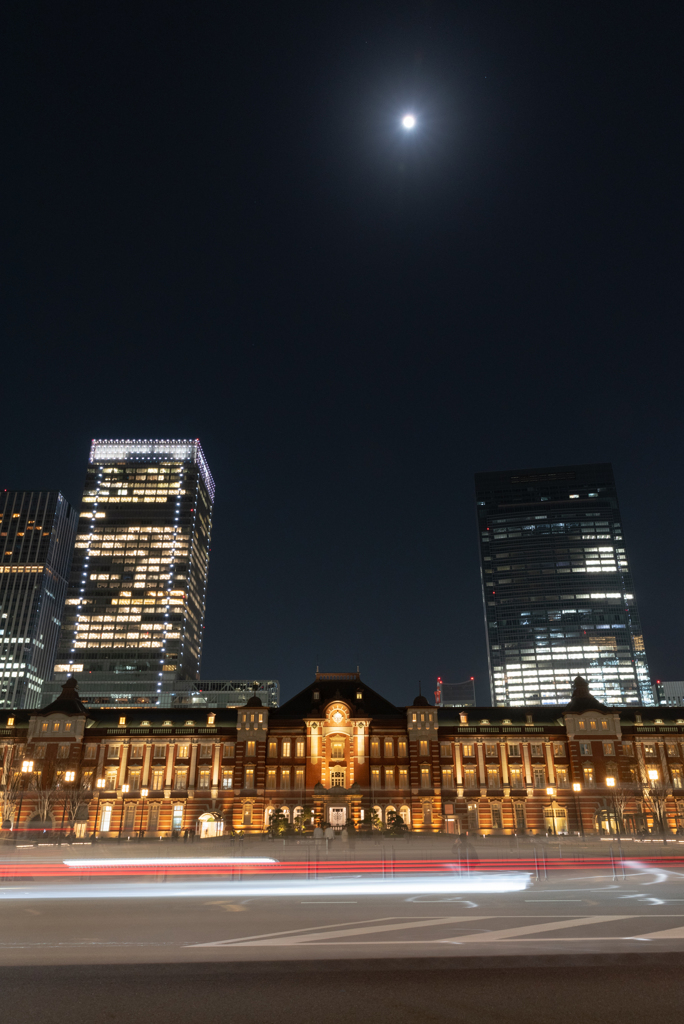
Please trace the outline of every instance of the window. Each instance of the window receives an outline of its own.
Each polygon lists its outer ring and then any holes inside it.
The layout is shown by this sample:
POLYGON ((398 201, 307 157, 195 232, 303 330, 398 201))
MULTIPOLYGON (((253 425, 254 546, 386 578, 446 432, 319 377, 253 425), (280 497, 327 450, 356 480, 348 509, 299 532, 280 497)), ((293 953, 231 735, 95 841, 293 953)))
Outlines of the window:
POLYGON ((256 757, 256 741, 248 741, 246 744, 246 757, 256 757))
POLYGON ((183 821, 183 804, 177 804, 173 806, 172 825, 172 830, 179 833, 182 829, 183 821))
POLYGON ((509 771, 511 789, 523 789, 523 777, 522 768, 515 767, 511 767, 509 771))
POLYGON ((623 755, 632 757, 634 752, 633 749, 633 744, 630 742, 622 742, 622 751, 623 755))
POLYGON ((470 758, 474 757, 474 744, 463 744, 463 754, 464 758, 470 758))
POLYGON ((397 756, 400 758, 404 758, 408 757, 407 744, 406 740, 401 739, 398 741, 398 745, 397 756))
POLYGON ((384 779, 385 783, 385 788, 394 789, 395 777, 394 767, 386 767, 384 771, 385 777, 384 779))
POLYGON ((94 769, 87 769, 81 772, 81 788, 85 790, 89 790, 93 788, 94 776, 94 769))
POLYGON ((442 787, 446 789, 454 789, 454 776, 453 769, 449 768, 442 768, 442 787))
POLYGON ((440 757, 445 758, 451 758, 451 744, 443 741, 440 745, 440 757))
POLYGON ((221 789, 233 789, 233 770, 229 768, 223 768, 221 772, 221 789))
POLYGON ((432 809, 431 805, 427 803, 423 805, 423 823, 427 825, 432 825, 432 809))
POLYGON ((568 768, 563 767, 556 768, 556 779, 558 788, 565 789, 570 788, 568 768))
POLYGON ((580 731, 584 731, 586 728, 586 724, 584 720, 579 720, 579 725, 580 731))
POLYGON ((543 757, 543 745, 539 743, 532 743, 530 746, 531 757, 543 757))
POLYGON ((268 741, 268 758, 277 758, 278 752, 277 741, 273 739, 268 741))
POLYGON ((131 746, 131 753, 130 755, 132 760, 142 759, 143 755, 144 749, 143 745, 135 745, 131 746))
POLYGON ((245 788, 250 789, 254 788, 254 783, 255 773, 254 769, 250 767, 245 769, 245 783, 244 781, 245 788))
POLYGON ((589 724, 590 724, 590 728, 591 730, 595 730, 597 729, 597 725, 596 721, 592 719, 589 724))
POLYGON ((331 786, 336 786, 345 787, 345 769, 337 768, 330 772, 330 782, 331 786))
POLYGON ((508 751, 509 757, 514 758, 520 758, 520 745, 517 743, 512 743, 508 745, 508 751))
POLYGON ((654 744, 644 743, 644 755, 648 757, 656 757, 656 749, 654 744))
POLYGON ((206 759, 212 757, 212 744, 201 744, 200 747, 200 758, 206 759))
POLYGON ((674 757, 678 756, 678 748, 676 743, 667 743, 666 745, 667 755, 670 757, 674 757))
POLYGON ((281 789, 289 789, 291 780, 291 772, 289 768, 283 768, 281 771, 281 789))
POLYGON ((202 769, 199 771, 198 784, 198 788, 203 789, 209 789, 211 786, 211 769, 202 769))
MULTIPOLYGON (((43 759, 46 755, 46 749, 47 749, 45 744, 38 744, 35 749, 35 755, 37 759, 43 759)), ((4 753, 4 749, 3 748, 0 752, 0 763, 3 759, 4 753)))
POLYGON ((164 769, 160 768, 153 768, 151 774, 151 788, 154 790, 160 790, 164 788, 164 769))
POLYGON ((429 756, 429 741, 425 740, 421 740, 419 743, 419 750, 420 756, 429 756))
POLYGON ((228 759, 233 759, 235 755, 235 745, 232 741, 224 745, 224 757, 228 759))
POLYGON ((184 768, 180 769, 177 769, 175 773, 174 788, 177 790, 183 790, 187 789, 188 770, 184 768))
POLYGON ((488 789, 500 789, 500 781, 499 772, 498 768, 488 768, 487 771, 488 789))
POLYGON ((380 747, 378 739, 372 739, 370 746, 371 753, 371 757, 375 758, 379 758, 380 754, 380 747))
POLYGON ((380 768, 371 768, 371 782, 373 787, 380 788, 380 768))
POLYGON ((485 754, 487 758, 494 758, 498 757, 498 748, 497 744, 493 744, 487 743, 485 746, 485 754))
POLYGON ((295 788, 299 789, 303 789, 305 785, 305 768, 295 768, 295 788))
POLYGON ((117 785, 118 769, 114 768, 109 768, 105 770, 105 789, 110 790, 116 789, 117 785))
POLYGON ((344 739, 335 738, 330 741, 330 759, 344 759, 344 739))
POLYGON ((108 758, 113 759, 118 759, 120 752, 120 747, 117 745, 110 745, 108 748, 108 758))
POLYGON ((682 773, 680 768, 672 768, 672 778, 673 788, 678 789, 682 789, 682 773))
POLYGON ((72 728, 72 723, 70 722, 65 722, 64 725, 64 732, 70 732, 72 728))
POLYGON ((110 828, 112 809, 111 805, 104 805, 101 812, 99 831, 102 832, 108 832, 110 828))
POLYGON ((564 758, 565 756, 565 747, 564 743, 560 742, 554 742, 553 747, 553 753, 555 757, 564 758))
POLYGON ((271 789, 275 789, 277 784, 277 770, 274 768, 269 768, 267 771, 267 788, 271 789))
POLYGON ((479 827, 479 822, 478 805, 475 803, 469 803, 467 812, 468 826, 469 831, 476 831, 479 827))
POLYGON ((302 739, 296 741, 296 757, 305 757, 305 741, 302 739))
POLYGON ((431 785, 431 774, 429 766, 421 766, 420 771, 420 782, 421 788, 429 788, 431 785))
POLYGON ((399 768, 399 788, 403 789, 407 789, 409 785, 408 776, 408 768, 399 768))
POLYGON ((252 805, 248 803, 243 806, 243 827, 250 827, 252 823, 252 805))
POLYGON ((137 768, 129 770, 128 777, 128 783, 131 790, 140 790, 141 769, 137 768))
POLYGON ((544 768, 538 767, 534 767, 533 772, 534 784, 534 788, 541 789, 546 787, 546 774, 544 768))
POLYGON ((60 731, 60 723, 58 722, 54 722, 52 726, 52 733, 56 733, 60 731))
POLYGON ((188 744, 180 744, 177 749, 177 755, 178 759, 187 759, 189 756, 190 748, 188 744))
POLYGON ((609 756, 614 756, 615 751, 614 748, 614 743, 603 741, 603 751, 604 755, 609 756))
POLYGON ((608 731, 608 724, 607 720, 602 720, 601 725, 603 731, 608 731))
POLYGON ((588 788, 593 788, 595 779, 594 778, 594 771, 593 766, 585 765, 583 767, 584 785, 588 788))
POLYGON ((48 731, 48 722, 43 722, 41 725, 41 732, 45 733, 46 732, 48 731))
POLYGON ((478 784, 477 781, 477 774, 475 768, 466 768, 464 771, 464 784, 465 788, 476 788, 478 784))
POLYGON ((392 738, 385 738, 384 743, 384 758, 392 758, 394 755, 394 744, 392 738))
POLYGON ((592 756, 592 748, 590 742, 580 742, 580 754, 583 756, 592 756))
POLYGON ((287 758, 291 757, 291 741, 288 739, 284 739, 282 742, 282 757, 287 758))
POLYGON ((497 803, 493 803, 491 806, 492 822, 493 829, 502 829, 502 812, 501 805, 497 803))
POLYGON ((166 757, 166 745, 154 745, 154 753, 153 755, 155 759, 164 758, 166 757))

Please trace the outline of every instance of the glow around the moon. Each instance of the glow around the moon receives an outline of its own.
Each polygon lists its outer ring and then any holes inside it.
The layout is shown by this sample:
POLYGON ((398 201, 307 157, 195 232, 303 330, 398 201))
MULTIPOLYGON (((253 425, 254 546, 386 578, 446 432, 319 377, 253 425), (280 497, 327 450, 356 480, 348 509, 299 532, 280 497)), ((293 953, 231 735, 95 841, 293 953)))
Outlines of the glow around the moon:
POLYGON ((411 130, 416 126, 416 117, 412 114, 407 114, 403 116, 401 123, 404 129, 411 130))

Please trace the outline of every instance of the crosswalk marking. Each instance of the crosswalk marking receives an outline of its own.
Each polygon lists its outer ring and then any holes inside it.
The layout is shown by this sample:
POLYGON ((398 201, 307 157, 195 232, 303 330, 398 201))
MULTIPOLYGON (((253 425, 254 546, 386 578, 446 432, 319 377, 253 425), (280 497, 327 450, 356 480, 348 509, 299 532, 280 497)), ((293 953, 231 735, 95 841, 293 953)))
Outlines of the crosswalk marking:
POLYGON ((637 915, 603 915, 550 922, 503 929, 492 932, 476 933, 465 936, 461 936, 457 939, 441 939, 445 943, 451 943, 494 942, 517 938, 521 936, 568 928, 597 924, 607 921, 614 921, 632 918, 637 915))
POLYGON ((656 932, 641 934, 638 938, 645 940, 670 939, 680 939, 684 938, 684 926, 674 928, 656 932))
POLYGON ((314 934, 302 934, 279 938, 268 938, 252 942, 238 941, 230 945, 268 946, 273 945, 300 945, 306 943, 322 942, 329 939, 338 939, 369 934, 427 927, 491 919, 491 915, 475 916, 463 916, 412 921, 406 920, 390 924, 348 928, 342 930, 318 932, 314 934))

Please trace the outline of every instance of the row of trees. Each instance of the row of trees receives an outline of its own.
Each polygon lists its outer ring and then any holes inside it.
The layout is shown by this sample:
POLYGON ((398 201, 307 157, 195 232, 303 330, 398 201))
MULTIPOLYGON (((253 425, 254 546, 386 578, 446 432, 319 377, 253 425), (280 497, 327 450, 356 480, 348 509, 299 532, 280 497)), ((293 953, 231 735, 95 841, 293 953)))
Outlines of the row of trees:
POLYGON ((77 785, 71 784, 54 777, 48 782, 44 771, 40 769, 28 772, 9 769, 0 793, 2 822, 13 821, 16 828, 19 824, 18 819, 19 809, 25 801, 31 805, 31 820, 40 822, 50 828, 55 817, 55 811, 61 814, 62 821, 71 825, 76 819, 80 807, 88 804, 92 794, 77 785))
MULTIPOLYGON (((316 827, 326 827, 327 823, 319 816, 313 807, 303 807, 291 823, 282 809, 275 809, 270 818, 266 831, 273 838, 291 835, 311 833, 316 827)), ((345 827, 348 833, 363 833, 377 832, 390 836, 396 836, 404 834, 410 830, 396 810, 388 812, 387 821, 383 824, 376 811, 372 810, 357 827, 351 819, 346 822, 345 827)))

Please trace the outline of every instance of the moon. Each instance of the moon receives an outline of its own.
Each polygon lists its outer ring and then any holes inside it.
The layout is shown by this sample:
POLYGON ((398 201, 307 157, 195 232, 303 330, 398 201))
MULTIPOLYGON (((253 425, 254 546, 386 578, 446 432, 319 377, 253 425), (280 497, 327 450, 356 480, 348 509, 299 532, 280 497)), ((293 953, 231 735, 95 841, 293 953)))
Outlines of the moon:
POLYGON ((408 130, 412 130, 416 125, 416 117, 412 114, 409 113, 404 115, 401 122, 404 129, 408 130))

